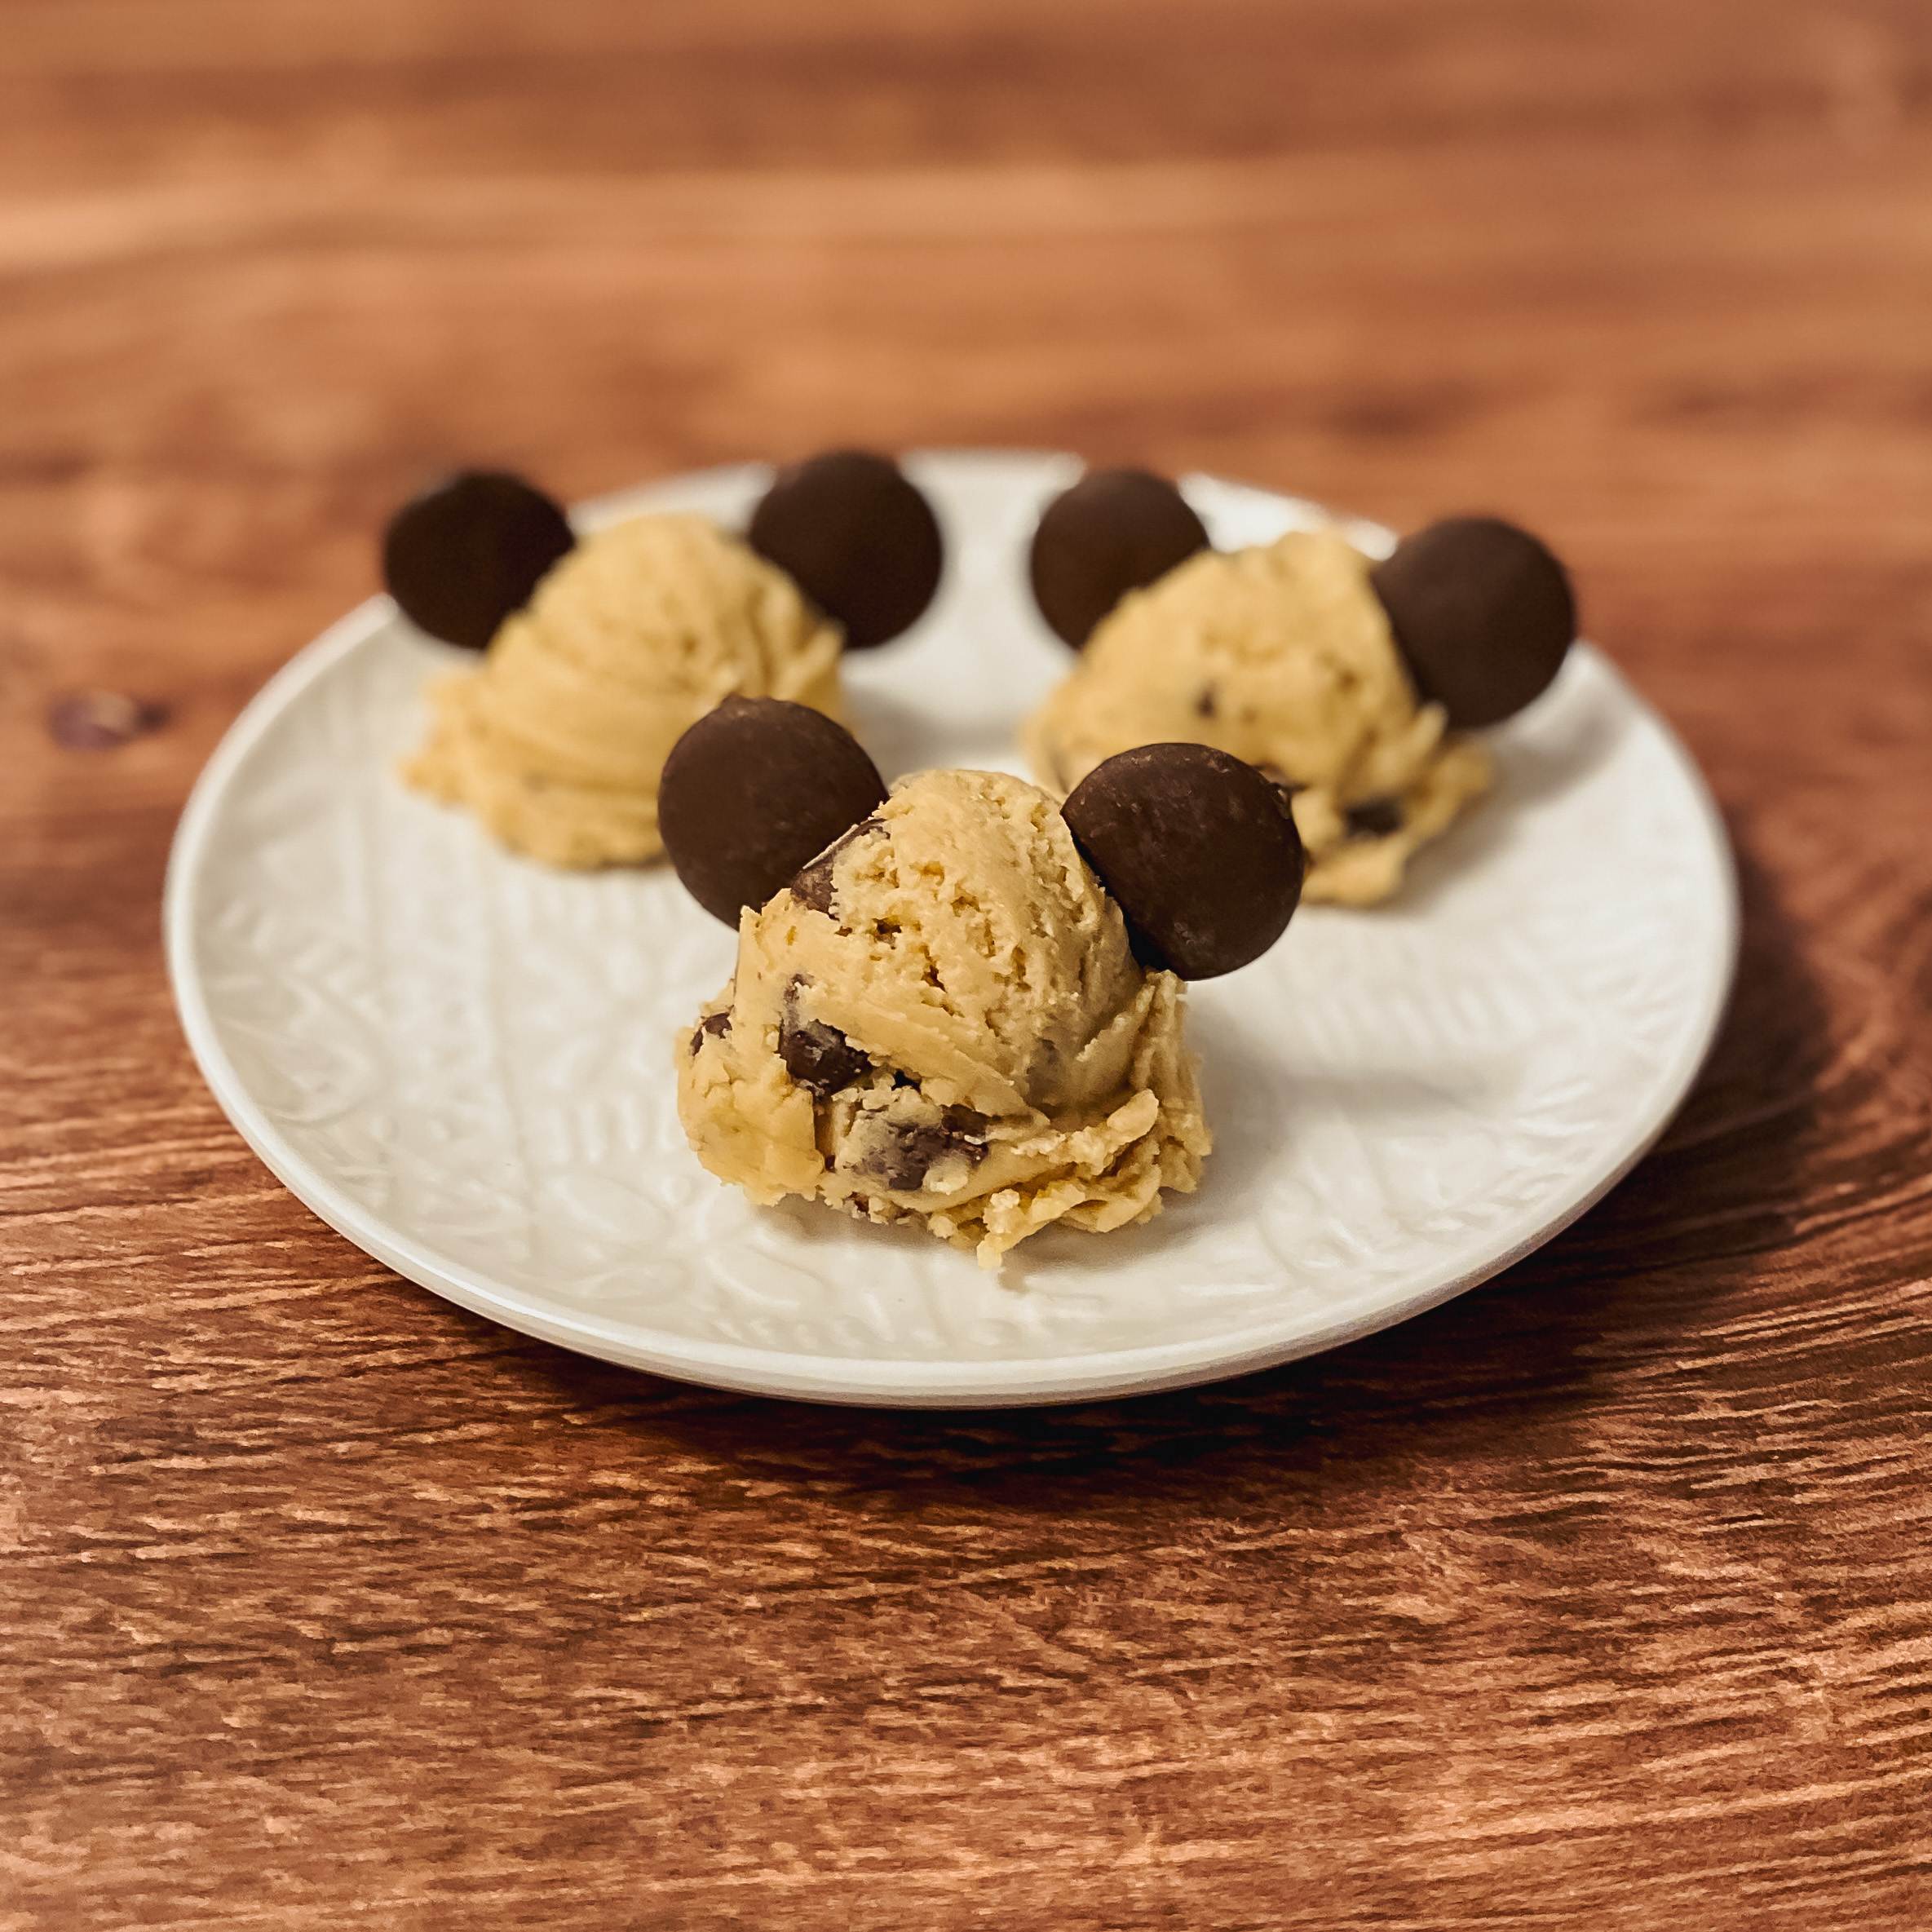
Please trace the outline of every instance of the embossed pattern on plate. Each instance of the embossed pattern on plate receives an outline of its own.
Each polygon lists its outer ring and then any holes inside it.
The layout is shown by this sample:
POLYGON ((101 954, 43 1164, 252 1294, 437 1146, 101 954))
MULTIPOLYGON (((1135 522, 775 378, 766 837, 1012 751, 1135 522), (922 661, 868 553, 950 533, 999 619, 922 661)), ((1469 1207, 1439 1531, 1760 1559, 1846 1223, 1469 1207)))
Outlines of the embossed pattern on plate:
MULTIPOLYGON (((179 829, 166 891, 169 961, 187 1035, 218 1099, 269 1167, 322 1218, 410 1279, 515 1328, 606 1359, 718 1386, 841 1401, 923 1405, 1037 1403, 1179 1385, 1305 1355, 1403 1319, 1488 1277, 1572 1220, 1636 1161, 1682 1099, 1717 1026, 1735 952, 1735 882, 1722 829, 1687 754, 1599 654, 1580 646, 1546 697, 1494 734, 1497 790, 1417 862, 1399 900, 1371 913, 1307 908, 1267 958, 1191 993, 1190 1030, 1218 1142, 1201 1189, 1143 1227, 1102 1237, 1059 1231, 1027 1244, 996 1277, 922 1233, 860 1225, 804 1205, 756 1210, 698 1167, 676 1123, 671 1044, 731 970, 732 935, 688 901, 667 869, 564 876, 502 853, 469 819, 407 793, 393 767, 421 730, 425 679, 466 657, 418 635, 376 598, 308 647, 251 703, 209 764, 179 829)), ((1012 728, 1067 665, 1024 593, 1024 546, 1040 504, 1079 471, 1068 457, 944 452, 908 459, 947 526, 948 576, 933 611, 906 639, 847 663, 855 725, 889 776, 934 763, 1019 769, 1012 728)), ((697 507, 741 524, 768 472, 749 466, 682 478, 585 507, 586 526, 650 507, 697 507)), ((1262 540, 1322 513, 1276 495, 1196 476, 1184 485, 1222 546, 1262 540)), ((1364 547, 1386 549, 1386 533, 1351 525, 1364 547)))

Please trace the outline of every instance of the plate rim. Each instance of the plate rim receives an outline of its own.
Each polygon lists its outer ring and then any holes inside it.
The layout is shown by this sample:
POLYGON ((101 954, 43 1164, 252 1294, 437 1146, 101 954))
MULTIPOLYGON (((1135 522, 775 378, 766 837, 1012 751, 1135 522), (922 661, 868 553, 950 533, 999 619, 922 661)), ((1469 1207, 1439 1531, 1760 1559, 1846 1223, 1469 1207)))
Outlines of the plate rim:
MULTIPOLYGON (((1264 1322, 1199 1340, 1058 1356, 933 1360, 811 1355, 686 1337, 541 1304, 415 1242, 343 1193, 281 1136, 223 1048, 194 958, 197 890, 208 847, 229 792, 259 742, 304 692, 346 658, 373 643, 396 614, 391 599, 380 592, 356 606, 299 648, 252 696, 225 732, 192 786, 170 847, 162 893, 163 953, 176 1012, 196 1064, 226 1117, 277 1180, 335 1232, 415 1284, 513 1330, 605 1361, 731 1391, 851 1406, 920 1408, 990 1408, 1076 1403, 1185 1387, 1257 1372, 1345 1345, 1424 1314, 1504 1272, 1587 1214, 1650 1152, 1682 1104, 1715 1044, 1735 983, 1742 922, 1735 857, 1722 815, 1699 765, 1666 721, 1599 651, 1581 639, 1576 645, 1651 724, 1687 790, 1715 862, 1721 891, 1717 966, 1703 988, 1700 1009, 1634 1133, 1555 1212, 1488 1260, 1398 1302, 1285 1338, 1264 1322)), ((763 471, 762 464, 730 464, 655 479, 573 506, 571 516, 588 524, 630 498, 763 471)), ((1044 458, 1048 451, 920 449, 908 459, 1044 458)), ((1270 490, 1286 502, 1309 501, 1270 490)))

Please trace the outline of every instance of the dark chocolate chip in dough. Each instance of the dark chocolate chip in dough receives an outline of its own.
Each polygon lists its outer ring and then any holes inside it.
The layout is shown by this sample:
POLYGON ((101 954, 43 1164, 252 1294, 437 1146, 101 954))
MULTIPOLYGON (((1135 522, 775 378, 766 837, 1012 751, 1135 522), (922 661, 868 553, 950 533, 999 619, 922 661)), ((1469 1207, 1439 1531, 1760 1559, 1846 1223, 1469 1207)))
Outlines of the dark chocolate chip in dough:
POLYGON ((1258 770, 1223 752, 1197 744, 1165 743, 1134 748, 1105 761, 1075 789, 1062 811, 1080 848, 1123 911, 1137 957, 1152 970, 1169 969, 1192 981, 1232 971, 1267 952, 1285 928, 1299 900, 1304 855, 1288 800, 1258 770))
POLYGON ((1490 516, 1445 519, 1404 538, 1390 557, 1374 568, 1370 578, 1422 697, 1442 703, 1452 726, 1472 729, 1497 723, 1524 707, 1553 682, 1576 631, 1573 592, 1563 566, 1536 537, 1490 516))
POLYGON ((858 450, 822 453, 780 471, 754 512, 747 537, 753 549, 789 574, 816 606, 842 626, 847 648, 862 649, 883 643, 908 629, 930 605, 943 572, 944 546, 937 519, 926 498, 891 459, 858 450))
POLYGON ((674 745, 661 777, 658 801, 660 832, 679 878, 697 901, 719 919, 736 926, 741 907, 763 905, 830 844, 886 801, 886 788, 871 760, 843 727, 807 706, 775 699, 731 697, 692 725, 674 745))
POLYGON ((823 1098, 847 1085, 864 1074, 872 1065, 869 1056, 851 1047, 842 1032, 829 1024, 799 1018, 796 997, 802 981, 794 977, 787 989, 780 1028, 779 1053, 790 1077, 823 1098))
POLYGON ((831 917, 834 889, 832 872, 832 857, 847 841, 842 838, 818 859, 800 871, 789 883, 789 889, 795 900, 807 909, 831 917))
POLYGON ((540 580, 575 542, 562 510, 551 499, 513 475, 469 471, 451 477, 406 504, 390 521, 382 546, 385 584, 401 610, 420 628, 450 643, 480 650, 488 645, 504 618, 525 603, 540 580))
POLYGON ((886 1143, 869 1153, 855 1170, 865 1179, 876 1181, 891 1191, 917 1191, 924 1187, 931 1168, 947 1156, 962 1153, 974 1167, 984 1158, 986 1116, 966 1108, 948 1108, 941 1124, 908 1123, 896 1127, 886 1143))
POLYGON ((844 833, 794 878, 789 886, 794 899, 810 909, 830 917, 833 914, 834 886, 833 868, 836 857, 857 839, 883 829, 883 821, 873 816, 844 833))
POLYGON ((780 1055, 793 1080, 823 1097, 852 1083, 869 1068, 868 1056, 853 1049, 840 1030, 818 1022, 789 1021, 780 1023, 780 1055))
POLYGON ((1400 829, 1404 820, 1400 799, 1391 797, 1376 797, 1346 807, 1345 816, 1350 836, 1361 838, 1378 838, 1388 836, 1400 829))
POLYGON ((706 1037, 727 1037, 731 1031, 731 1015, 727 1010, 706 1015, 691 1035, 689 1050, 691 1057, 695 1058, 701 1050, 703 1040, 706 1037))
POLYGON ((1121 468, 1090 472, 1047 506, 1035 532, 1028 561, 1032 593, 1046 622, 1063 640, 1078 650, 1127 591, 1147 586, 1192 555, 1209 546, 1205 527, 1173 484, 1143 469, 1121 468))

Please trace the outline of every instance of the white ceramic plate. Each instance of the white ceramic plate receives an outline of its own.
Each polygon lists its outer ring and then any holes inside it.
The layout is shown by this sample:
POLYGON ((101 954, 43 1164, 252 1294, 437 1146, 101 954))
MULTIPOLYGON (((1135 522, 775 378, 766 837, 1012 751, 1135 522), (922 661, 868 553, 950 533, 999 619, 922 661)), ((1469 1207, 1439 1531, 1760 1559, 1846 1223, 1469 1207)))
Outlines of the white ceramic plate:
MULTIPOLYGON (((1497 789, 1417 863, 1398 901, 1370 913, 1306 908, 1267 957, 1191 992, 1189 1026, 1217 1143, 1200 1189, 1143 1227, 1102 1237, 1056 1230, 1024 1245, 996 1276, 922 1232, 864 1226, 804 1204, 758 1210, 705 1174, 688 1152, 674 1114, 671 1045, 732 970, 733 935, 687 900, 667 868, 572 877, 503 854, 468 819, 405 791, 393 767, 421 730, 425 679, 469 657, 417 634, 378 597, 307 647, 246 709, 203 773, 176 836, 165 908, 170 966, 187 1036, 218 1100, 267 1165, 325 1222, 413 1281, 519 1330, 602 1358, 723 1387, 853 1403, 917 1406, 1037 1404, 1194 1383, 1317 1351, 1407 1318, 1493 1275, 1573 1220, 1633 1165, 1681 1101, 1715 1031, 1734 967, 1735 885, 1722 827, 1688 755, 1601 656, 1579 647, 1550 693, 1494 734, 1497 789)), ((888 776, 932 764, 1018 769, 1012 727, 1068 667, 1024 591, 1024 546, 1040 505, 1079 472, 1066 457, 945 453, 908 459, 946 525, 948 576, 932 612, 902 641, 847 660, 855 727, 888 776)), ((741 524, 769 472, 747 467, 681 478, 588 506, 586 526, 658 506, 701 509, 741 524)), ((1321 515, 1310 505, 1197 476, 1183 485, 1222 546, 1264 540, 1321 515)), ((1386 533, 1355 525, 1363 547, 1386 550, 1386 533)))

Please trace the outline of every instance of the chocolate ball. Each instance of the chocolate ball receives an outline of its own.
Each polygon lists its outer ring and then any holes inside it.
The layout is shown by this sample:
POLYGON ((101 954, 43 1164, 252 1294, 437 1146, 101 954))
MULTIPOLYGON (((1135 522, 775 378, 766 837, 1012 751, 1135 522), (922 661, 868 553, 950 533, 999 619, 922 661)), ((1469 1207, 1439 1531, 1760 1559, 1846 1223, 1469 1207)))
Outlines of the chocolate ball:
POLYGON ((826 847, 884 802, 887 791, 873 763, 844 728, 816 710, 783 700, 729 697, 683 732, 670 752, 661 776, 658 796, 659 830, 681 882, 707 911, 734 926, 743 906, 761 907, 826 847))
POLYGON ((925 497, 889 458, 855 450, 823 453, 780 471, 754 511, 747 536, 752 549, 788 573, 817 607, 843 627, 847 648, 868 649, 899 635, 923 613, 936 591, 943 568, 943 543, 937 519, 925 497))
POLYGON ((1090 472, 1046 507, 1035 531, 1028 570, 1034 596, 1046 621, 1062 639, 1077 650, 1127 591, 1147 586, 1209 543, 1205 526, 1173 484, 1143 469, 1120 468, 1090 472))
POLYGON ((1076 842, 1123 912, 1137 958, 1152 970, 1169 969, 1191 981, 1234 971, 1265 953, 1284 931, 1298 903, 1305 863, 1302 844, 1286 797, 1253 767, 1218 749, 1191 743, 1163 743, 1136 747, 1104 761, 1077 787, 1062 809, 1076 842))
POLYGON ((390 521, 382 550, 386 587, 405 613, 422 629, 448 642, 477 649, 486 648, 505 617, 524 605, 542 577, 576 542, 562 511, 551 499, 515 476, 502 472, 466 471, 448 479, 406 504, 390 521))
POLYGON ((1471 729, 1499 722, 1527 705, 1553 682, 1576 631, 1572 589, 1562 564, 1536 537, 1498 519, 1467 516, 1441 521, 1402 539, 1390 557, 1373 568, 1371 581, 1422 697, 1442 703, 1452 725, 1471 729))

